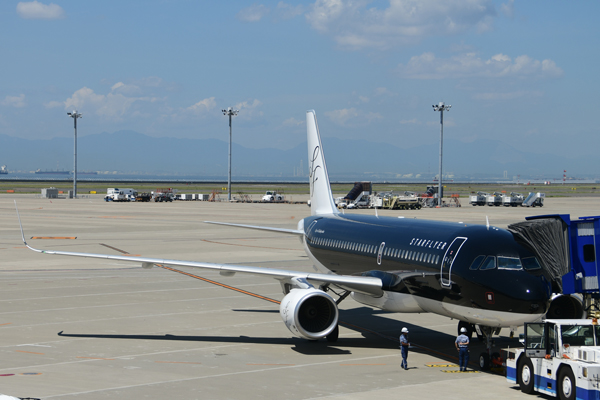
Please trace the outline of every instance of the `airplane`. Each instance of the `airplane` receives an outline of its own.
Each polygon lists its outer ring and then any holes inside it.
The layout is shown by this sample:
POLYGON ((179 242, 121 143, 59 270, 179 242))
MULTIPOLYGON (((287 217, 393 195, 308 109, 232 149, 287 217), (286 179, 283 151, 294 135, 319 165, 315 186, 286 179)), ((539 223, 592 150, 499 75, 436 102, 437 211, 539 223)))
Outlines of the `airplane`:
POLYGON ((296 230, 207 221, 208 223, 276 232, 299 237, 305 251, 315 268, 316 273, 203 262, 35 249, 27 244, 19 216, 23 243, 31 250, 45 254, 94 258, 141 263, 145 269, 156 265, 177 266, 216 270, 226 277, 240 272, 278 279, 285 295, 280 305, 280 314, 287 328, 295 335, 310 340, 325 338, 329 341, 338 340, 338 304, 350 295, 358 303, 388 311, 403 313, 431 312, 458 320, 458 331, 465 326, 470 337, 474 331, 486 344, 487 351, 481 353, 479 361, 482 369, 488 369, 492 357, 492 336, 507 326, 512 332, 525 323, 538 321, 548 312, 572 308, 568 296, 552 295, 552 285, 535 254, 515 240, 512 233, 507 230, 485 225, 340 213, 333 199, 315 111, 310 109, 306 114, 309 165, 310 201, 311 215, 299 221, 296 230), (335 300, 330 291, 339 297, 335 300))

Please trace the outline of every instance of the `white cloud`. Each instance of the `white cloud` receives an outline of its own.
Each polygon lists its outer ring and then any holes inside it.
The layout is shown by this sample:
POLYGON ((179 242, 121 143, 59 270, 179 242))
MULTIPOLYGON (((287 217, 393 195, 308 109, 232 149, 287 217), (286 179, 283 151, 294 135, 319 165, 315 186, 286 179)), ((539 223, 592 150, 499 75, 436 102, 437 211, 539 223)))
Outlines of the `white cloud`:
POLYGON ((489 60, 483 60, 474 53, 467 53, 444 59, 436 58, 433 53, 424 53, 421 55, 412 57, 406 65, 399 64, 399 70, 402 76, 413 79, 437 79, 479 77, 493 78, 512 77, 555 78, 562 76, 563 70, 556 66, 555 62, 551 60, 538 61, 526 55, 521 55, 512 60, 509 56, 502 54, 493 55, 489 60))
POLYGON ((421 123, 415 118, 416 119, 406 120, 401 120, 399 123, 404 125, 409 124, 413 124, 420 125, 421 123))
POLYGON ((259 107, 262 106, 262 102, 257 99, 253 99, 255 100, 251 100, 238 103, 233 107, 239 111, 239 116, 245 119, 249 119, 258 116, 262 116, 263 112, 259 110, 259 107))
POLYGON ((0 103, 1 104, 5 106, 10 106, 18 108, 21 108, 26 106, 25 100, 25 96, 26 95, 22 94, 18 96, 6 96, 4 100, 0 103))
POLYGON ((56 101, 51 101, 43 105, 47 108, 53 108, 62 107, 64 106, 64 102, 56 101))
POLYGON ((389 0, 384 8, 378 8, 371 4, 379 4, 371 0, 344 1, 340 0, 316 0, 306 17, 309 24, 320 33, 332 36, 339 45, 351 49, 373 48, 382 50, 401 45, 415 43, 425 37, 456 34, 474 28, 480 33, 492 29, 493 18, 497 15, 491 0, 389 0))
POLYGON ((215 97, 211 97, 202 100, 189 107, 185 110, 191 112, 196 115, 206 115, 216 107, 215 97))
POLYGON ((305 121, 294 119, 296 118, 292 117, 287 119, 281 124, 285 127, 294 127, 301 126, 305 124, 305 121))
POLYGON ((247 22, 257 22, 261 20, 265 16, 269 13, 269 8, 262 4, 254 4, 239 11, 236 16, 239 20, 247 22))
POLYGON ((510 0, 506 3, 501 4, 500 9, 500 10, 505 16, 509 18, 513 18, 514 16, 514 0, 510 0))
POLYGON ((280 1, 277 5, 276 10, 275 8, 276 19, 281 20, 288 20, 293 18, 304 13, 304 6, 302 5, 293 6, 280 1))
POLYGON ((381 119, 382 117, 379 113, 369 112, 365 112, 361 110, 357 110, 356 108, 348 108, 346 109, 342 109, 330 111, 324 113, 331 121, 339 125, 345 126, 352 125, 361 125, 369 122, 376 119, 381 119))
POLYGON ((111 87, 111 92, 126 95, 140 94, 141 90, 139 86, 131 84, 126 84, 122 82, 118 82, 111 87))
POLYGON ((387 88, 383 87, 379 87, 375 89, 374 95, 377 96, 394 96, 395 94, 389 91, 387 88))
POLYGON ((53 3, 46 5, 37 1, 30 2, 19 2, 17 5, 16 10, 18 14, 21 18, 28 19, 59 19, 64 18, 64 10, 59 6, 53 3))
POLYGON ((127 90, 128 85, 119 82, 114 85, 109 93, 105 95, 96 93, 88 87, 84 87, 74 92, 72 96, 63 102, 52 101, 45 104, 47 108, 62 106, 69 111, 74 109, 113 120, 120 121, 125 114, 132 116, 145 116, 138 110, 129 111, 135 102, 144 102, 151 103, 159 100, 154 97, 130 97, 119 92, 127 90))

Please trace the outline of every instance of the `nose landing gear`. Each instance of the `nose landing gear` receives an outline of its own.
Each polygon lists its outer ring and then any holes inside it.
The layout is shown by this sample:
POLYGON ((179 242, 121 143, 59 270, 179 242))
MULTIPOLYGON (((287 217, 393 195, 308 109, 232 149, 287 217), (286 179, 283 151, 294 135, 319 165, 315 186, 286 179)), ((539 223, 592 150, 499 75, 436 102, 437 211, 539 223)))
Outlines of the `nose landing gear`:
POLYGON ((489 370, 492 366, 502 366, 503 360, 498 352, 492 352, 492 347, 494 346, 493 337, 494 334, 498 335, 502 328, 496 328, 485 326, 481 326, 477 325, 476 329, 478 336, 485 342, 486 348, 485 352, 480 353, 479 360, 479 365, 481 370, 485 371, 489 370))
MULTIPOLYGON (((502 366, 504 361, 498 352, 491 352, 494 345, 493 335, 498 335, 502 329, 488 326, 475 325, 462 321, 458 322, 458 333, 459 335, 462 327, 467 329, 466 335, 471 338, 473 333, 475 333, 480 341, 485 343, 486 347, 486 351, 480 353, 479 358, 479 364, 480 370, 485 371, 490 370, 490 368, 497 366, 502 366)), ((511 338, 513 333, 511 329, 511 338)))

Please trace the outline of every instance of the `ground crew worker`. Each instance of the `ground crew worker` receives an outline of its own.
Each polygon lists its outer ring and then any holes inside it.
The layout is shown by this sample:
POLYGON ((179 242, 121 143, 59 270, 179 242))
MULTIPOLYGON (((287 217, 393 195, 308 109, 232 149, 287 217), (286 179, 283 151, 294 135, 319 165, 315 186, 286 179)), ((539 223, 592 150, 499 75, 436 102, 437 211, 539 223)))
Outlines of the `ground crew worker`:
POLYGON ((409 344, 408 339, 408 335, 409 331, 405 326, 403 329, 402 327, 400 338, 399 337, 401 351, 402 359, 401 367, 406 370, 408 369, 407 362, 409 344))
POLYGON ((464 326, 460 330, 461 334, 457 338, 455 342, 455 346, 459 354, 459 363, 460 371, 462 372, 466 371, 469 359, 469 353, 468 349, 469 343, 469 338, 464 334, 468 332, 464 326))

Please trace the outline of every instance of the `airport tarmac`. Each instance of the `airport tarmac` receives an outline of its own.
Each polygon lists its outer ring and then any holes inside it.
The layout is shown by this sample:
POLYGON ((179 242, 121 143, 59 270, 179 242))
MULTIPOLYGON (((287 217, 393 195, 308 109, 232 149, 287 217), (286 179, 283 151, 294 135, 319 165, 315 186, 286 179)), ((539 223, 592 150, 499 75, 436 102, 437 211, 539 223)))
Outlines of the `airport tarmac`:
MULTIPOLYGON (((382 312, 347 299, 340 304, 340 339, 335 343, 308 341, 293 337, 281 321, 276 302, 283 297, 278 281, 246 275, 224 277, 215 272, 178 268, 184 272, 264 296, 259 298, 159 267, 147 270, 136 264, 40 254, 28 250, 21 242, 13 200, 17 200, 27 241, 35 248, 110 254, 126 254, 312 271, 311 265, 296 237, 201 223, 206 220, 292 228, 311 211, 306 205, 189 202, 157 203, 105 203, 100 195, 77 199, 42 199, 32 195, 0 195, 0 338, 0 394, 45 399, 164 399, 396 399, 400 398, 489 399, 530 399, 502 376, 491 373, 457 373, 454 343, 458 321, 430 314, 397 314, 382 312), (402 327, 408 327, 413 346, 409 355, 409 371, 401 370, 397 338, 402 327)), ((464 207, 405 211, 378 211, 379 215, 485 224, 487 216, 492 226, 505 227, 530 215, 565 213, 576 217, 600 214, 597 198, 546 198, 544 208, 464 207)), ((518 339, 510 339, 504 329, 496 342, 497 347, 518 346, 518 339)), ((484 347, 475 340, 470 352, 472 368, 484 347)), ((371 210, 355 210, 360 213, 375 213, 371 210)))

